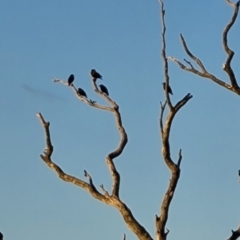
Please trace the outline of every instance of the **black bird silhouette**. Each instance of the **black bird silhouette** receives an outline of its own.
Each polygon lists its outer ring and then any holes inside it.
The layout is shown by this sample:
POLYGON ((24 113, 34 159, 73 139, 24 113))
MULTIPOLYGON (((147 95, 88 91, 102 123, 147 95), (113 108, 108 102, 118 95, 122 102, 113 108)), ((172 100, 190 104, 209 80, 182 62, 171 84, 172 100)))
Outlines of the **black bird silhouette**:
POLYGON ((100 88, 102 92, 106 94, 108 97, 109 93, 108 90, 105 86, 101 84, 102 85, 99 85, 100 88))
MULTIPOLYGON (((168 84, 167 92, 173 95, 173 93, 171 88, 168 84)), ((161 84, 163 84, 163 89, 165 90, 166 83, 165 82, 161 84)))
POLYGON ((3 235, 0 231, 0 240, 3 240, 3 235))
POLYGON ((94 80, 95 80, 99 79, 97 78, 102 79, 101 73, 100 75, 95 69, 92 69, 90 73, 94 80))
POLYGON ((71 74, 68 79, 68 86, 69 86, 73 83, 74 79, 74 75, 72 74, 71 74))
POLYGON ((87 94, 86 93, 83 89, 79 88, 78 89, 77 91, 80 96, 83 96, 87 98, 87 94))

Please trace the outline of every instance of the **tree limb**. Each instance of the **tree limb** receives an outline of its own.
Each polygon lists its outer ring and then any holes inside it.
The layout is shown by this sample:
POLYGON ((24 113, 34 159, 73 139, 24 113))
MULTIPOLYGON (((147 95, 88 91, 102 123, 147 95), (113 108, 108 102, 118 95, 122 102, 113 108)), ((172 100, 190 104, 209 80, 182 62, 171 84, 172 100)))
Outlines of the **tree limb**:
POLYGON ((112 188, 112 192, 110 196, 106 190, 105 190, 103 185, 100 186, 104 194, 102 194, 97 190, 89 173, 84 169, 84 175, 89 179, 89 183, 70 175, 66 174, 57 164, 52 161, 51 156, 53 152, 53 147, 51 143, 50 137, 50 133, 49 129, 50 123, 45 121, 41 113, 38 113, 37 115, 45 131, 46 143, 47 145, 45 149, 44 154, 40 156, 48 166, 57 173, 60 178, 65 181, 70 182, 84 189, 90 193, 93 197, 109 205, 113 206, 118 209, 128 227, 135 233, 140 240, 153 240, 149 234, 145 229, 134 217, 130 209, 121 201, 119 196, 120 182, 120 175, 116 168, 113 160, 121 154, 125 147, 127 143, 127 135, 124 128, 122 124, 121 115, 119 111, 119 106, 108 96, 100 91, 99 90, 96 84, 96 79, 92 79, 94 91, 107 101, 108 101, 111 106, 110 107, 94 103, 86 98, 78 94, 76 87, 72 84, 68 86, 67 82, 59 79, 54 79, 54 82, 58 82, 72 88, 75 94, 80 100, 89 105, 93 107, 112 112, 114 114, 118 131, 120 135, 120 142, 117 148, 113 151, 108 154, 106 158, 106 161, 112 177, 113 181, 112 188))
POLYGON ((170 109, 172 109, 172 105, 168 90, 169 82, 170 78, 168 72, 168 61, 166 55, 166 39, 165 41, 166 28, 164 14, 165 16, 164 4, 162 0, 159 0, 159 2, 161 5, 161 14, 162 32, 161 34, 162 38, 162 57, 164 65, 164 70, 165 82, 166 86, 165 87, 165 91, 166 101, 170 109))
POLYGON ((107 204, 111 204, 111 203, 110 199, 98 192, 93 183, 91 178, 89 178, 90 180, 90 184, 89 184, 84 181, 80 179, 65 173, 57 164, 52 161, 51 156, 53 152, 53 147, 51 143, 50 130, 49 132, 50 123, 45 121, 41 113, 37 113, 37 117, 38 117, 45 131, 46 145, 44 152, 44 155, 40 155, 40 156, 45 163, 54 171, 58 174, 59 178, 60 178, 64 181, 69 182, 83 188, 84 189, 88 192, 95 198, 107 204))
MULTIPOLYGON (((192 95, 189 93, 173 106, 169 98, 169 95, 165 88, 166 101, 163 105, 161 102, 160 125, 162 141, 162 153, 165 163, 171 172, 171 177, 168 188, 164 196, 164 198, 161 204, 160 214, 156 216, 155 220, 156 230, 156 240, 166 240, 169 230, 165 227, 168 219, 169 208, 177 185, 180 175, 180 166, 182 158, 181 149, 179 152, 179 158, 177 164, 174 163, 171 157, 171 155, 169 139, 172 122, 176 114, 180 109, 182 107, 192 98, 192 95), (166 103, 168 104, 169 108, 169 112, 166 117, 165 124, 163 124, 163 117, 166 103)), ((162 53, 164 64, 164 71, 165 81, 168 85, 169 83, 168 64, 168 60, 166 56, 166 49, 165 34, 166 30, 164 16, 165 18, 165 13, 163 0, 159 0, 161 7, 161 19, 163 27, 162 38, 162 53)), ((193 59, 195 57, 192 55, 193 59)))
POLYGON ((215 76, 206 70, 201 60, 195 56, 191 53, 182 34, 180 34, 181 41, 184 49, 187 54, 200 68, 200 70, 196 69, 191 63, 191 62, 184 59, 184 61, 191 67, 188 67, 185 65, 180 61, 174 57, 168 57, 168 59, 178 64, 180 68, 184 69, 183 70, 191 72, 201 77, 207 78, 211 80, 221 86, 239 95, 240 95, 240 87, 239 87, 233 71, 231 67, 231 62, 234 55, 234 52, 229 48, 228 43, 228 33, 231 28, 235 22, 236 18, 237 18, 239 9, 240 2, 239 0, 236 4, 231 2, 230 0, 226 0, 233 8, 234 6, 234 12, 232 17, 223 32, 223 45, 224 49, 228 56, 226 61, 223 65, 223 70, 227 73, 231 83, 231 85, 220 79, 215 76))
POLYGON ((234 6, 234 12, 232 17, 230 21, 225 28, 223 32, 223 44, 225 52, 229 55, 228 56, 223 68, 224 72, 225 70, 229 76, 229 78, 231 82, 231 85, 235 88, 233 89, 239 90, 239 86, 238 85, 233 71, 231 67, 231 62, 234 55, 234 52, 229 48, 228 43, 228 38, 227 40, 229 30, 230 30, 233 25, 234 24, 238 14, 239 9, 239 5, 240 1, 239 1, 235 4, 228 0, 226 0, 233 8, 234 6))

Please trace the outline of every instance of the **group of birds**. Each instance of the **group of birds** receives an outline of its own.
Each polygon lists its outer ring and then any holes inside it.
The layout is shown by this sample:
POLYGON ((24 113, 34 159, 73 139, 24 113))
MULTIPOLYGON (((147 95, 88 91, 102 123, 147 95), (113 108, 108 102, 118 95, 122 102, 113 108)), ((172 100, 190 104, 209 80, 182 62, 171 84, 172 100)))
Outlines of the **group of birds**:
MULTIPOLYGON (((99 73, 94 69, 92 69, 90 73, 94 81, 96 81, 98 79, 102 79, 102 75, 99 73)), ((109 94, 108 90, 104 85, 100 84, 99 86, 102 93, 107 94, 105 95, 109 96, 109 94)), ((77 91, 80 96, 83 96, 87 98, 87 94, 86 93, 82 88, 78 88, 77 91)), ((71 74, 68 79, 68 86, 71 86, 75 78, 73 74, 71 74)))

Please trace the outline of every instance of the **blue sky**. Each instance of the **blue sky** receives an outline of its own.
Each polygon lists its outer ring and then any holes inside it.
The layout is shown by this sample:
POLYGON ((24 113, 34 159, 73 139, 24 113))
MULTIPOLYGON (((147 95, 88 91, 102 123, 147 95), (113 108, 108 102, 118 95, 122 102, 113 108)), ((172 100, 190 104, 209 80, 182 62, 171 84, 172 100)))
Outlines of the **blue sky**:
MULTIPOLYGON (((124 152, 116 161, 116 165, 122 177, 120 196, 131 209, 138 221, 154 236, 155 232, 154 216, 159 213, 160 204, 169 180, 169 171, 164 164, 160 153, 161 149, 159 130, 159 101, 165 101, 162 88, 163 76, 163 67, 160 55, 161 44, 160 39, 161 28, 158 1, 109 1, 78 1, 50 0, 45 2, 25 0, 2 0, 0 11, 1 42, 0 47, 0 90, 0 136, 1 166, 0 183, 1 194, 0 201, 0 229, 4 234, 4 240, 77 239, 89 240, 96 239, 122 239, 123 233, 127 233, 127 240, 136 238, 127 228, 120 215, 116 210, 93 199, 83 190, 60 180, 44 163, 39 157, 45 146, 43 130, 36 116, 36 112, 41 112, 47 121, 51 121, 51 133, 54 149, 53 160, 57 163, 68 173, 84 179, 83 169, 86 169, 92 176, 96 185, 104 184, 106 189, 110 189, 111 181, 104 157, 117 146, 119 139, 113 116, 109 113, 88 107, 78 100, 69 88, 52 82, 51 77, 66 79, 72 73, 76 75, 75 85, 85 90, 90 98, 105 104, 93 91, 89 74, 90 69, 95 68, 104 76, 103 84, 108 87, 111 97, 119 104, 124 126, 128 134, 129 142, 124 152)), ((176 102, 189 92, 194 96, 175 118, 171 134, 171 146, 173 159, 177 160, 178 150, 182 147, 183 155, 181 177, 171 207, 167 227, 171 230, 167 239, 225 239, 230 236, 230 230, 238 227, 240 214, 239 203, 240 192, 237 171, 240 167, 239 154, 240 127, 239 96, 220 87, 206 79, 202 79, 181 70, 170 62, 170 83, 174 93, 172 100, 176 102)), ((167 45, 167 54, 182 59, 187 57, 182 49, 179 39, 179 33, 183 34, 192 52, 203 60, 207 69, 223 80, 228 81, 226 74, 222 71, 222 65, 226 58, 221 42, 222 32, 232 13, 232 8, 223 1, 212 0, 206 4, 202 1, 183 0, 180 5, 177 1, 166 1, 167 45)), ((230 33, 229 44, 237 52, 232 63, 236 76, 239 77, 239 31, 240 23, 239 18, 230 33)))

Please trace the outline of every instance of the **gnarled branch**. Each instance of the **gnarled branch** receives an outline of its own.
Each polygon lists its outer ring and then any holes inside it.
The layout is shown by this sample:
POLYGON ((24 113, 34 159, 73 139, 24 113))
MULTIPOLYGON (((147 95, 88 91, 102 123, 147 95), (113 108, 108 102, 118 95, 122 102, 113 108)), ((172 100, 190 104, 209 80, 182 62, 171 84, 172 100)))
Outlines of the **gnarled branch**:
POLYGON ((116 168, 113 160, 119 156, 122 152, 128 141, 126 132, 122 124, 121 115, 119 111, 119 106, 108 96, 100 91, 99 90, 96 84, 96 79, 92 79, 93 87, 96 93, 108 101, 111 106, 106 106, 98 104, 97 103, 87 99, 86 97, 79 95, 77 90, 74 84, 68 85, 66 81, 58 79, 54 79, 54 82, 58 82, 72 88, 75 94, 80 100, 89 105, 93 107, 112 112, 114 114, 118 131, 120 135, 120 142, 117 148, 113 151, 108 154, 106 158, 106 161, 111 174, 113 180, 112 189, 111 195, 106 191, 103 185, 100 186, 104 194, 100 193, 95 186, 93 182, 92 178, 88 172, 84 169, 84 175, 89 179, 89 183, 82 180, 73 176, 66 174, 57 164, 52 161, 51 156, 53 152, 53 147, 51 143, 50 133, 49 129, 50 123, 45 121, 41 113, 38 113, 37 115, 45 131, 46 143, 46 147, 44 153, 41 157, 48 166, 57 173, 60 178, 65 181, 70 182, 84 189, 90 193, 93 197, 109 205, 113 206, 118 209, 123 218, 127 225, 137 236, 140 240, 153 240, 149 234, 145 229, 134 217, 131 211, 126 204, 121 201, 119 196, 120 182, 120 175, 116 168))
POLYGON ((240 87, 239 87, 234 73, 231 66, 231 62, 233 58, 235 52, 231 50, 228 45, 228 33, 231 28, 235 22, 236 19, 238 15, 240 1, 239 0, 236 4, 231 2, 230 0, 226 0, 234 9, 234 11, 229 23, 228 23, 223 32, 223 45, 224 49, 228 56, 225 63, 223 65, 223 69, 228 75, 231 84, 229 84, 222 80, 218 78, 214 75, 208 71, 207 71, 202 62, 200 59, 193 55, 189 49, 183 36, 180 34, 181 41, 184 49, 188 56, 199 66, 200 70, 196 69, 191 62, 184 59, 184 61, 191 67, 188 67, 183 63, 174 57, 168 57, 169 60, 171 60, 179 65, 179 67, 186 71, 192 72, 193 73, 199 76, 210 79, 211 80, 221 86, 239 95, 240 95, 240 87))

